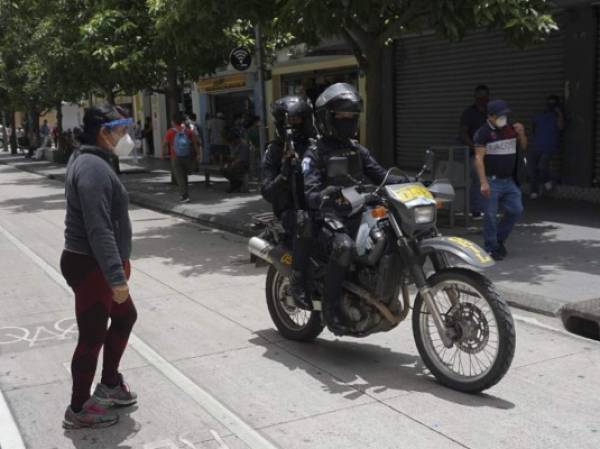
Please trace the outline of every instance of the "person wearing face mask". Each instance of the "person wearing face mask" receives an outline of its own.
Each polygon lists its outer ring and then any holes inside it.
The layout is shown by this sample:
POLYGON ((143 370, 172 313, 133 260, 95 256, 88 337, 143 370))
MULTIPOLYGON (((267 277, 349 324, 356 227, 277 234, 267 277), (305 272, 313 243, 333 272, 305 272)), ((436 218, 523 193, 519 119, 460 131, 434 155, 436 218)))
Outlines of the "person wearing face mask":
POLYGON ((473 138, 477 130, 486 123, 487 117, 487 105, 489 101, 490 91, 488 87, 482 84, 476 87, 474 91, 474 103, 463 111, 460 122, 459 139, 461 143, 469 147, 471 173, 470 200, 470 208, 473 218, 480 218, 483 212, 482 200, 479 182, 475 166, 475 148, 473 138))
POLYGON ((484 200, 484 247, 495 260, 503 260, 507 255, 505 243, 517 221, 523 212, 522 194, 513 177, 514 170, 517 163, 517 144, 524 151, 527 147, 527 138, 523 125, 519 123, 509 124, 507 115, 511 112, 506 102, 502 100, 495 100, 488 103, 488 115, 487 122, 476 133, 474 137, 476 167, 480 182, 482 195, 484 200), (502 220, 498 223, 497 215, 500 209, 504 212, 502 220))
POLYGON ((274 213, 281 221, 287 233, 291 236, 293 253, 292 258, 292 273, 290 277, 290 293, 299 307, 312 310, 312 303, 306 294, 305 277, 309 259, 312 230, 310 218, 307 213, 304 198, 303 180, 301 168, 301 162, 312 141, 314 130, 313 108, 309 100, 299 96, 287 96, 277 100, 272 104, 271 111, 276 131, 276 139, 270 143, 265 153, 261 171, 262 177, 261 191, 263 198, 272 204, 274 213))
POLYGON ((133 326, 137 318, 137 313, 129 292, 128 280, 131 272, 130 259, 132 243, 132 231, 128 208, 128 193, 111 166, 111 155, 125 155, 131 151, 134 144, 127 130, 132 123, 119 108, 109 105, 91 107, 85 110, 82 133, 79 137, 82 144, 68 162, 65 185, 66 207, 64 250, 61 257, 61 268, 64 278, 75 293, 75 311, 79 332, 78 342, 71 363, 71 369, 73 384, 71 402, 65 413, 63 424, 65 428, 90 428, 110 426, 118 421, 118 415, 110 410, 111 406, 132 406, 137 400, 137 395, 130 390, 119 371, 119 364, 133 326), (90 390, 94 377, 99 353, 102 348, 104 357, 101 381, 91 396, 90 390))
MULTIPOLYGON (((363 109, 363 101, 354 87, 345 83, 337 83, 327 88, 316 101, 315 110, 316 125, 320 135, 317 140, 305 154, 302 164, 305 198, 319 232, 319 241, 327 241, 327 251, 330 257, 325 278, 323 311, 331 331, 343 333, 344 323, 339 308, 342 292, 341 287, 347 271, 352 263, 355 245, 351 235, 355 235, 359 222, 355 219, 346 219, 347 206, 341 198, 341 188, 352 186, 367 179, 372 183, 380 184, 386 176, 386 170, 370 155, 369 151, 355 140, 359 125, 359 116, 363 109), (332 230, 325 223, 324 216, 334 216, 344 224, 343 228, 332 230), (347 167, 347 173, 343 175, 335 174, 331 167, 341 162, 347 167)), ((403 176, 390 175, 387 180, 387 184, 396 184, 409 181, 403 176)))
POLYGON ((530 198, 536 200, 539 196, 541 183, 547 192, 552 189, 552 184, 549 166, 553 156, 557 154, 560 148, 560 143, 561 133, 564 129, 565 125, 565 121, 563 112, 560 106, 560 101, 557 95, 549 95, 546 100, 546 107, 544 111, 536 114, 533 120, 533 137, 528 159, 528 164, 530 179, 530 198))

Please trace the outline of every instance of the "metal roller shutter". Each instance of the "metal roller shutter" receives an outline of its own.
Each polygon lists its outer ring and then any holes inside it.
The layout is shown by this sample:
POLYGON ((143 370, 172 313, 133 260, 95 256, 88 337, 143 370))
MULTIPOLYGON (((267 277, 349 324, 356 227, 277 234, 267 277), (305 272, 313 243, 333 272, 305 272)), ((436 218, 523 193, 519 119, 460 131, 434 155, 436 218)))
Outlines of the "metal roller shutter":
POLYGON ((434 145, 456 145, 461 112, 472 103, 473 88, 479 84, 486 84, 491 88, 491 98, 501 98, 507 101, 514 113, 514 117, 529 127, 533 114, 543 108, 546 96, 550 94, 564 95, 563 36, 559 31, 552 35, 542 44, 521 50, 507 44, 501 32, 474 32, 459 43, 449 43, 433 35, 402 38, 396 42, 395 69, 396 96, 395 131, 396 137, 395 148, 397 165, 406 168, 415 168, 421 165, 425 148, 434 145))
POLYGON ((600 8, 596 8, 597 31, 596 58, 596 88, 595 133, 595 152, 593 172, 593 185, 600 186, 600 8))

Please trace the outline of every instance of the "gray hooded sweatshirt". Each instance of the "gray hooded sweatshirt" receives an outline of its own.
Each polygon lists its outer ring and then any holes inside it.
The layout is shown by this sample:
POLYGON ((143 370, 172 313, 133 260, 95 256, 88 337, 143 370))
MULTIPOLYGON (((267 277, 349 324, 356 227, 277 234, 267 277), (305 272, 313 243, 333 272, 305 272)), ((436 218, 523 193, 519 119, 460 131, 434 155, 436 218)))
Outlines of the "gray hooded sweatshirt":
POLYGON ((93 146, 83 146, 72 155, 67 167, 65 190, 67 204, 65 224, 65 250, 94 257, 99 265, 108 283, 113 287, 127 282, 122 261, 129 260, 131 253, 132 229, 128 211, 129 200, 127 192, 110 164, 110 152, 93 146))

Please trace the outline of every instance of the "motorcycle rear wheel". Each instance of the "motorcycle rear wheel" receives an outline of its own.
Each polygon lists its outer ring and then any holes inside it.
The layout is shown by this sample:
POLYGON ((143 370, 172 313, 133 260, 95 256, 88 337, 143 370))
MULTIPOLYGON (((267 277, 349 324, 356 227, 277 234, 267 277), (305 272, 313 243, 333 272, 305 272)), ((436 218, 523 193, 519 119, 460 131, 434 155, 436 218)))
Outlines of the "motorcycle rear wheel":
POLYGON ((286 338, 291 340, 307 342, 312 341, 320 335, 324 328, 322 321, 320 312, 304 310, 288 304, 292 302, 288 292, 288 279, 279 273, 274 266, 270 266, 267 274, 265 291, 268 309, 272 320, 281 335, 286 338))
POLYGON ((452 348, 446 348, 442 343, 432 318, 421 295, 417 295, 414 305, 412 321, 414 338, 423 362, 440 383, 456 390, 468 393, 478 393, 491 387, 500 381, 508 371, 515 353, 516 341, 514 322, 508 305, 496 292, 492 283, 485 277, 473 271, 459 268, 452 268, 437 272, 427 280, 444 320, 456 329, 457 337, 452 348), (453 305, 451 299, 452 295, 458 298, 453 305))

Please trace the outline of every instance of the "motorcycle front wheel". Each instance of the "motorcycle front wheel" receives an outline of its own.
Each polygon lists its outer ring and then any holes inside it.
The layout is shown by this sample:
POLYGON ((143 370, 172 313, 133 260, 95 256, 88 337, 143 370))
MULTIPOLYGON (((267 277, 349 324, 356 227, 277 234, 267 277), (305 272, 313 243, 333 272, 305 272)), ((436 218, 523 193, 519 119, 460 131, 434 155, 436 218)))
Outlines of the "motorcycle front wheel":
POLYGON ((324 327, 322 321, 320 312, 314 311, 304 310, 296 306, 289 292, 289 282, 287 277, 283 276, 272 266, 270 266, 267 274, 266 283, 266 297, 269 313, 273 322, 281 335, 286 338, 291 340, 308 342, 314 340, 322 331, 324 327))
POLYGON ((452 268, 437 272, 428 279, 428 284, 432 291, 435 302, 447 326, 451 327, 455 336, 452 347, 448 348, 443 344, 432 317, 422 297, 418 294, 415 300, 412 321, 414 338, 419 352, 426 366, 439 382, 455 390, 470 393, 478 393, 491 387, 500 381, 509 369, 515 352, 516 338, 513 319, 507 303, 497 294, 492 283, 485 277, 478 273, 466 269, 452 268))

